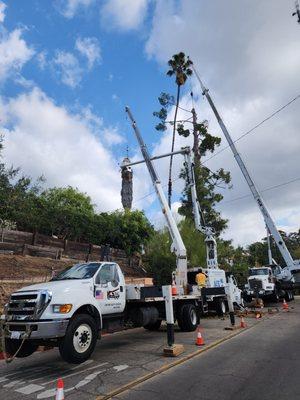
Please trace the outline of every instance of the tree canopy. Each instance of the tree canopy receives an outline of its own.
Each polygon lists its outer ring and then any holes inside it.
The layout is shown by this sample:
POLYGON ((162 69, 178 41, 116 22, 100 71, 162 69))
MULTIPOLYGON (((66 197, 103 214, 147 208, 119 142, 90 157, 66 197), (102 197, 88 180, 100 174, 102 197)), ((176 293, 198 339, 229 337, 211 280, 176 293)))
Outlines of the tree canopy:
MULTIPOLYGON (((110 213, 102 212, 97 212, 95 206, 89 196, 70 186, 62 187, 44 188, 45 178, 40 178, 34 183, 30 177, 23 176, 18 168, 7 168, 4 163, 0 161, 0 218, 1 228, 6 229, 14 228, 20 230, 45 234, 72 240, 97 244, 109 244, 113 247, 124 249, 128 255, 141 250, 153 233, 153 228, 142 211, 115 211, 110 213)), ((0 139, 0 157, 3 146, 0 139)))

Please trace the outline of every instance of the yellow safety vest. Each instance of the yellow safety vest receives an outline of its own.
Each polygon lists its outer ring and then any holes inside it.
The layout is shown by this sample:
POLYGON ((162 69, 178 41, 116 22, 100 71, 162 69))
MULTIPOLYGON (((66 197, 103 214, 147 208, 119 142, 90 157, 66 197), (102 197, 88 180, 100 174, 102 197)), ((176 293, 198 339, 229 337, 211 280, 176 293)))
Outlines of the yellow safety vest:
POLYGON ((195 279, 198 286, 205 286, 206 282, 206 277, 204 273, 199 273, 197 274, 195 279))

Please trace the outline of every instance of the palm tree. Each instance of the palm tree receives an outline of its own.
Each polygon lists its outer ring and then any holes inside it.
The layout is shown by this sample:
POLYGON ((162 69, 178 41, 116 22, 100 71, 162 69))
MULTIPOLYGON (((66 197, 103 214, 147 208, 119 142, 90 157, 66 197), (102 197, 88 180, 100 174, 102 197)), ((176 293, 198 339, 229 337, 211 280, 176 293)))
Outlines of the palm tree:
MULTIPOLYGON (((182 52, 179 53, 174 55, 168 62, 170 68, 167 72, 167 76, 171 76, 175 75, 176 79, 175 79, 177 86, 177 95, 175 111, 173 123, 173 131, 171 151, 172 153, 174 150, 177 116, 179 104, 179 102, 181 85, 182 87, 184 85, 188 77, 192 75, 192 69, 189 67, 192 65, 192 61, 182 52)), ((168 199, 169 207, 171 207, 172 183, 172 171, 173 157, 171 154, 170 161, 169 170, 168 193, 168 199)))

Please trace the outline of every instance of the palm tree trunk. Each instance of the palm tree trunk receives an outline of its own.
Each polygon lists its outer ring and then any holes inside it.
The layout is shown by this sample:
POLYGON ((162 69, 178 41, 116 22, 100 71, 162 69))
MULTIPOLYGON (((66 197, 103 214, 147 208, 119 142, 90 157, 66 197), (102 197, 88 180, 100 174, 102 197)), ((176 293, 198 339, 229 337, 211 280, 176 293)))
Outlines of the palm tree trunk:
MULTIPOLYGON (((171 152, 175 151, 174 150, 175 141, 176 129, 176 125, 178 109, 179 104, 180 92, 180 85, 177 85, 177 95, 175 111, 173 123, 173 132, 172 141, 171 152)), ((172 171, 173 159, 173 155, 171 155, 170 160, 169 171, 168 190, 168 202, 170 209, 171 207, 172 185, 172 171)))

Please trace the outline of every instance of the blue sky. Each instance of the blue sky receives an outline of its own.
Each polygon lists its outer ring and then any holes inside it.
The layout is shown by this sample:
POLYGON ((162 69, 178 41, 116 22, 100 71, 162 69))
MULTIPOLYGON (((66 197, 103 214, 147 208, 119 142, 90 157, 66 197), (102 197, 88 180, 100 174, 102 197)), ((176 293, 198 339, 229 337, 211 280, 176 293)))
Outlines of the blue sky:
MULTIPOLYGON (((176 52, 183 51, 191 57, 204 78, 234 138, 238 137, 299 93, 300 45, 300 26, 291 16, 294 1, 268 0, 234 0, 209 2, 200 0, 0 0, 0 127, 4 137, 4 158, 7 163, 22 167, 24 173, 35 178, 42 174, 47 178, 46 185, 53 186, 72 185, 89 194, 100 211, 111 211, 120 207, 120 174, 118 164, 125 154, 128 145, 131 158, 140 158, 134 135, 124 112, 125 104, 130 106, 151 151, 156 154, 169 152, 171 144, 171 128, 162 135, 154 130, 156 122, 151 113, 159 108, 157 98, 161 91, 176 92, 173 79, 166 76, 166 61, 176 52)), ((294 103, 237 144, 259 188, 263 190, 298 177, 300 144, 298 129, 299 103, 294 103)), ((232 173, 233 190, 222 190, 225 199, 218 208, 230 222, 224 238, 233 238, 235 244, 245 244, 264 237, 264 223, 251 196, 236 200, 250 193, 228 149, 206 163, 213 170, 223 167, 232 173)), ((290 231, 300 228, 300 201, 299 180, 287 186, 264 192, 265 200, 280 228, 290 231)), ((139 167, 134 170, 134 207, 146 210, 148 217, 158 226, 162 220, 161 213, 154 195, 146 196, 153 189, 145 168, 139 167)), ((193 78, 182 94, 180 105, 191 110, 190 89, 195 93, 195 107, 200 120, 207 119, 212 133, 220 136, 225 147, 225 140, 207 104, 202 98, 197 82, 193 78)), ((174 188, 173 208, 175 213, 184 182, 176 181, 174 188)), ((167 181, 167 159, 156 164, 164 185, 167 181)), ((174 166, 174 178, 178 176, 183 160, 177 156, 174 166)), ((176 148, 189 144, 189 140, 176 138, 176 148)), ((180 110, 179 119, 188 116, 180 110)), ((167 117, 173 119, 174 108, 167 117)))
MULTIPOLYGON (((126 31, 115 29, 110 29, 105 21, 101 23, 99 9, 94 1, 90 7, 78 7, 78 13, 72 18, 67 18, 60 12, 64 9, 60 1, 16 0, 7 3, 5 26, 9 32, 20 26, 23 30, 22 36, 30 46, 34 48, 36 55, 22 68, 22 75, 26 80, 31 80, 59 105, 66 105, 71 111, 79 106, 91 106, 94 113, 104 119, 105 125, 118 126, 120 133, 129 143, 130 147, 135 147, 135 141, 128 123, 126 122, 124 110, 126 104, 131 106, 141 126, 146 127, 145 136, 151 143, 154 139, 152 134, 158 135, 153 129, 155 121, 150 112, 158 108, 157 98, 161 90, 174 91, 173 82, 165 76, 164 69, 153 60, 149 59, 144 50, 144 43, 150 23, 150 18, 144 20, 144 26, 140 29, 138 35, 135 29, 126 31), (79 65, 82 70, 80 81, 74 87, 63 83, 59 73, 51 63, 57 51, 71 52, 78 60, 79 65), (92 38, 97 40, 101 55, 99 61, 89 71, 85 57, 76 50, 75 45, 78 38, 92 38), (41 68, 39 64, 39 54, 45 55, 47 66, 41 68)), ((2 93, 6 96, 14 96, 23 91, 23 87, 11 80, 2 85, 2 93)), ((122 157, 126 147, 126 143, 114 150, 122 157)))

